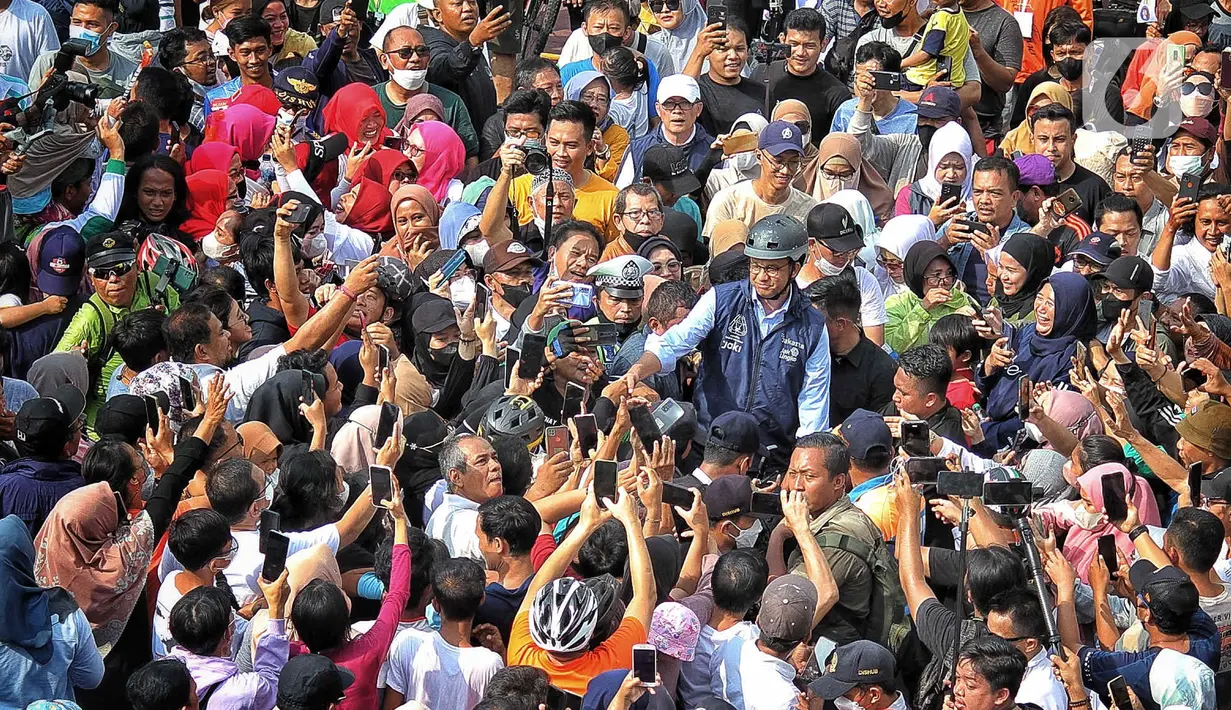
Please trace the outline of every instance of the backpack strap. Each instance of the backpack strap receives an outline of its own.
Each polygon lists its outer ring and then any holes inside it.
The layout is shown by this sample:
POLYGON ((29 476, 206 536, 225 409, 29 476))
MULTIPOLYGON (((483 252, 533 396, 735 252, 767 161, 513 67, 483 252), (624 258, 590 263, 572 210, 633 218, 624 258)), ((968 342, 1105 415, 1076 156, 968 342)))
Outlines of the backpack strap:
POLYGON ((225 680, 223 680, 209 687, 205 694, 200 697, 198 706, 200 710, 207 710, 209 701, 218 689, 224 684, 225 680))

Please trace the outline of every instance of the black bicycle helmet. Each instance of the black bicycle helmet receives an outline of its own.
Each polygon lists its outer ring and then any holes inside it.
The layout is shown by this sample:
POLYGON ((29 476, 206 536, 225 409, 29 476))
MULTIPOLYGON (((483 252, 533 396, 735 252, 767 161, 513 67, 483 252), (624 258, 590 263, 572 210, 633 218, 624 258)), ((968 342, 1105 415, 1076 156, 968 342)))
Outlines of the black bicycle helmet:
POLYGON ((545 423, 543 411, 531 398, 521 395, 503 395, 489 406, 479 427, 479 434, 488 437, 503 435, 520 438, 529 449, 533 449, 541 443, 544 433, 545 423))

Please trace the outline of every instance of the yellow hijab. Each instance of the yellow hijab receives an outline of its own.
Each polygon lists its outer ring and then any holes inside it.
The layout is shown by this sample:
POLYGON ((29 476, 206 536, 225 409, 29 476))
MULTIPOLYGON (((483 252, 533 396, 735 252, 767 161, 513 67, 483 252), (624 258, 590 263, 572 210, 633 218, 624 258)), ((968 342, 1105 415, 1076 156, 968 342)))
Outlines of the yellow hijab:
POLYGON ((1071 96, 1058 82, 1048 81, 1040 84, 1032 91, 1027 102, 1027 118, 1006 134, 1001 144, 1001 148, 1006 156, 1011 156, 1014 152, 1019 151, 1024 154, 1034 154, 1032 136, 1029 123, 1029 108, 1039 96, 1045 95, 1051 99, 1051 103, 1058 103, 1073 111, 1073 104, 1071 96))

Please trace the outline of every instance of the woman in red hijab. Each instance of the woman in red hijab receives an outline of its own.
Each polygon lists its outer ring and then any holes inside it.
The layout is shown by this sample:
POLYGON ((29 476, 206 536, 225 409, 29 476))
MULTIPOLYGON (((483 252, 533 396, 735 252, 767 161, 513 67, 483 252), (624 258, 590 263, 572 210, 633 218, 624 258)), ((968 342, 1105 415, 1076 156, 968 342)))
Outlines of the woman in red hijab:
POLYGON ((281 103, 272 90, 259 84, 253 84, 242 87, 233 97, 227 106, 233 106, 241 104, 245 104, 253 106, 270 116, 276 117, 278 112, 282 108, 281 103))
POLYGON ((404 154, 399 151, 390 149, 381 149, 370 156, 363 166, 361 175, 388 187, 390 195, 394 194, 401 186, 415 183, 418 175, 411 160, 404 154))
POLYGON ((186 173, 190 175, 205 170, 216 170, 226 173, 238 188, 244 182, 244 171, 237 149, 232 145, 219 141, 208 141, 197 147, 186 166, 186 173))
POLYGON ((386 126, 386 114, 375 91, 370 86, 360 83, 350 83, 338 90, 326 104, 323 112, 325 133, 343 132, 349 139, 352 147, 357 144, 368 143, 376 146, 384 137, 394 135, 386 126))
POLYGON ((378 235, 387 236, 393 233, 390 196, 386 186, 367 177, 362 177, 352 190, 342 196, 337 209, 337 219, 341 223, 374 236, 378 235))
POLYGON ((230 105, 224 112, 221 120, 219 140, 226 142, 237 149, 240 158, 249 170, 257 169, 258 162, 269 146, 276 122, 274 117, 249 104, 230 105))
POLYGON ((194 173, 187 178, 188 190, 187 207, 191 215, 180 227, 181 231, 198 241, 214 230, 217 221, 221 214, 233 206, 237 197, 237 188, 225 172, 212 169, 205 169, 194 173))

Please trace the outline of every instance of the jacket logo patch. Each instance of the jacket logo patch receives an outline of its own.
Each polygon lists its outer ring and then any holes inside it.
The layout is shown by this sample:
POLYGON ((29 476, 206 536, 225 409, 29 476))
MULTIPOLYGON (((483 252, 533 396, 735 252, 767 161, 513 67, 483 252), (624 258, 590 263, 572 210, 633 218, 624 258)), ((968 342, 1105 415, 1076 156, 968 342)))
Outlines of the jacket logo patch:
POLYGON ((748 332, 747 323, 745 317, 741 314, 737 314, 730 322, 727 327, 726 332, 720 345, 720 349, 726 349, 737 353, 742 352, 742 347, 743 341, 748 332))
POLYGON ((804 349, 804 344, 788 337, 784 337, 782 343, 780 354, 780 360, 784 362, 794 363, 798 361, 800 354, 804 349))

